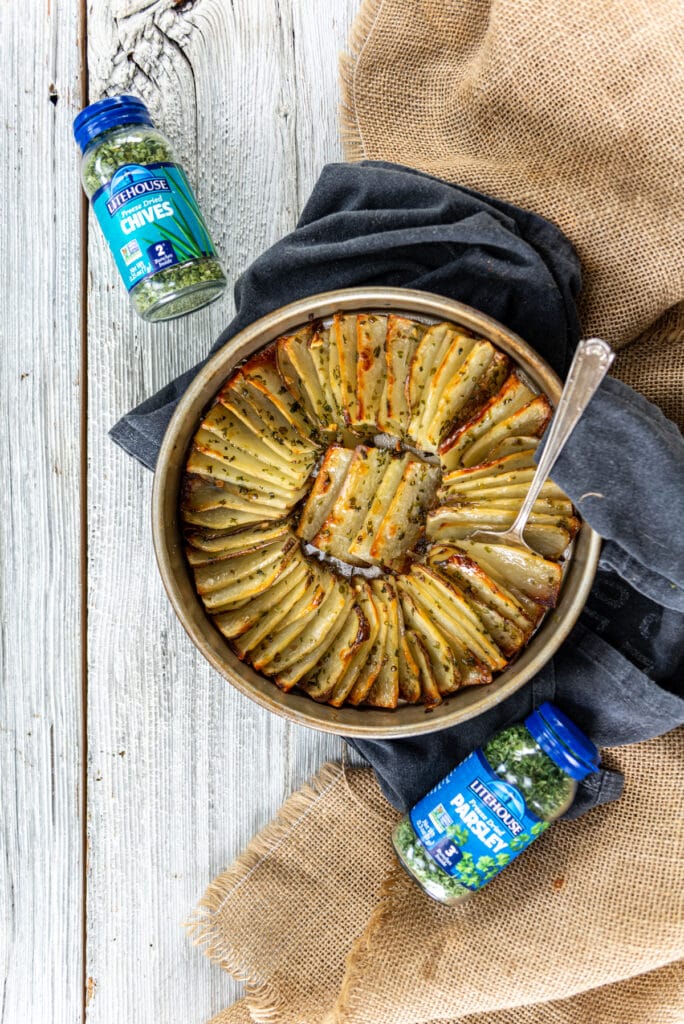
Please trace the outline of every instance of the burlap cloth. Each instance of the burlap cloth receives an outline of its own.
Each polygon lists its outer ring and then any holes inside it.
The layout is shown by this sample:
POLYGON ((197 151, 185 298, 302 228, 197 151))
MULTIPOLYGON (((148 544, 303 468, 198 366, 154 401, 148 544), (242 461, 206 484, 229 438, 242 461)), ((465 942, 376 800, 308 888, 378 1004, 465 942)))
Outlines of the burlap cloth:
POLYGON ((398 815, 383 799, 370 770, 327 765, 315 781, 286 802, 279 817, 207 891, 190 927, 194 938, 219 965, 246 983, 246 999, 215 1019, 215 1024, 250 1020, 272 1024, 408 1024, 458 1020, 463 1024, 648 1024, 680 1024, 684 1017, 684 977, 676 963, 682 955, 682 761, 684 729, 646 743, 604 751, 604 760, 626 774, 624 797, 575 821, 559 822, 482 892, 454 910, 431 902, 394 864, 389 837, 398 815))
MULTIPOLYGON (((287 801, 280 815, 208 889, 190 925, 191 935, 215 962, 245 982, 245 999, 216 1017, 212 1024, 520 1024, 680 1024, 684 1021, 682 787, 683 730, 639 745, 603 751, 604 762, 625 773, 625 796, 576 821, 558 823, 484 891, 458 908, 445 909, 427 899, 396 867, 388 838, 398 815, 382 798, 371 771, 328 765, 312 783, 287 801)), ((383 159, 405 164, 533 209, 558 224, 574 243, 584 265, 583 326, 620 349, 615 372, 681 424, 684 419, 684 17, 679 0, 515 0, 365 0, 353 27, 349 54, 342 58, 343 130, 349 159, 383 159)))

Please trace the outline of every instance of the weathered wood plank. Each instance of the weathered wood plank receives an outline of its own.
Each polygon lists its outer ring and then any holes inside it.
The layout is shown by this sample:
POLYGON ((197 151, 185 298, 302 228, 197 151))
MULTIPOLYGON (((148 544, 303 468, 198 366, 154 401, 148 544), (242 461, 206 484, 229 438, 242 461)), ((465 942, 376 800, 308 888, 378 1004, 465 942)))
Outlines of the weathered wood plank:
MULTIPOLYGON (((180 926, 210 879, 240 851, 252 835, 276 813, 285 796, 322 762, 340 752, 339 741, 282 722, 234 692, 202 661, 179 626, 162 591, 154 563, 149 527, 150 475, 112 445, 105 433, 120 414, 200 357, 233 312, 230 298, 187 320, 149 328, 130 313, 110 259, 94 224, 89 245, 90 296, 89 313, 89 772, 88 973, 94 984, 87 1015, 91 1024, 111 1024, 115 1020, 203 1021, 238 996, 238 987, 191 949, 180 926)), ((89 63, 91 99, 127 88, 143 96, 176 146, 193 182, 232 281, 257 254, 293 226, 299 209, 324 161, 341 158, 337 124, 337 61, 357 0, 286 0, 202 0, 192 5, 111 0, 89 9, 89 63)))
POLYGON ((0 122, 4 128, 0 240, 3 263, 2 340, 0 346, 0 447, 2 463, 0 534, 0 927, 0 1020, 5 1024, 76 1024, 82 1017, 82 881, 79 760, 81 716, 79 517, 80 210, 81 196, 70 120, 80 105, 79 0, 66 0, 58 4, 3 4, 0 37, 0 122))

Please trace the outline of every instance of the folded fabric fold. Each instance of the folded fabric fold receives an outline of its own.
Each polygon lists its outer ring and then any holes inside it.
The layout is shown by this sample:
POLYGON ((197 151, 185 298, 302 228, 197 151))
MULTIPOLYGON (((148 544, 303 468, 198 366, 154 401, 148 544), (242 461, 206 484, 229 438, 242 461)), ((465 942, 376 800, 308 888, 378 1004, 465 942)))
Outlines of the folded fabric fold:
POLYGON ((608 378, 587 408, 553 470, 553 478, 571 498, 581 514, 607 542, 602 553, 603 560, 644 594, 665 607, 684 611, 684 547, 676 524, 684 521, 684 442, 678 429, 655 405, 619 381, 608 378))

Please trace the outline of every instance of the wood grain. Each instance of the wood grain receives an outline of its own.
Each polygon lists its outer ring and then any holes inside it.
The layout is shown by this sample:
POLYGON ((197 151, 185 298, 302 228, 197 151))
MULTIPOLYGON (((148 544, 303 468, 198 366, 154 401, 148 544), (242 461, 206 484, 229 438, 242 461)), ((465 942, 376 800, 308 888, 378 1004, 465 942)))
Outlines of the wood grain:
MULTIPOLYGON (((93 1024, 113 1024, 117 1020, 202 1022, 237 997, 240 988, 191 948, 180 926, 210 880, 277 811, 284 798, 326 759, 340 755, 340 741, 280 721, 233 691, 204 663, 180 628, 163 593, 154 563, 149 526, 151 475, 114 447, 106 432, 122 413, 201 357, 233 312, 230 298, 170 326, 149 327, 132 314, 96 225, 91 224, 90 240, 88 456, 89 460, 88 807, 87 975, 93 980, 86 1018, 93 1024)), ((175 143, 197 193, 232 280, 267 246, 292 227, 324 161, 339 159, 337 62, 357 0, 234 0, 205 0, 185 5, 145 0, 111 0, 90 5, 88 46, 91 101, 108 91, 134 90, 148 102, 160 126, 175 143)))
POLYGON ((79 487, 80 241, 81 194, 70 120, 81 104, 78 0, 64 0, 58 4, 2 4, 0 40, 0 122, 3 128, 3 166, 0 199, 0 249, 3 261, 2 337, 0 341, 0 429, 2 468, 0 552, 0 1020, 5 1024, 75 1024, 82 1018, 82 883, 80 797, 81 684, 79 487))

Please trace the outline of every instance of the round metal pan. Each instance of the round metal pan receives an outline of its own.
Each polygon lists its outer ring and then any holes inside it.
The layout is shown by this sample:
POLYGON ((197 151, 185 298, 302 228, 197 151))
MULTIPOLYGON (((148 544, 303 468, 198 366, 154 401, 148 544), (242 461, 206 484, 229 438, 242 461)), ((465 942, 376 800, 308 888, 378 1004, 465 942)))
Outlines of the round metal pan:
POLYGON ((153 538, 159 568, 167 594, 186 632, 205 657, 232 685, 264 707, 299 724, 342 735, 384 738, 414 735, 438 730, 477 716, 513 694, 549 660, 571 631, 587 598, 596 571, 601 539, 585 522, 572 545, 558 606, 550 612, 523 652, 489 685, 463 689, 432 710, 414 704, 391 710, 345 707, 337 709, 317 703, 298 691, 284 693, 237 658, 205 612, 196 591, 184 553, 179 508, 179 493, 189 446, 203 414, 235 366, 280 335, 313 320, 324 319, 339 310, 394 312, 428 322, 447 320, 467 328, 503 350, 539 390, 544 391, 555 406, 562 386, 554 372, 522 339, 491 318, 470 307, 434 294, 399 288, 353 288, 318 294, 289 304, 260 319, 231 339, 200 371, 180 401, 164 437, 155 472, 152 503, 153 538))

